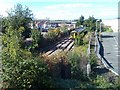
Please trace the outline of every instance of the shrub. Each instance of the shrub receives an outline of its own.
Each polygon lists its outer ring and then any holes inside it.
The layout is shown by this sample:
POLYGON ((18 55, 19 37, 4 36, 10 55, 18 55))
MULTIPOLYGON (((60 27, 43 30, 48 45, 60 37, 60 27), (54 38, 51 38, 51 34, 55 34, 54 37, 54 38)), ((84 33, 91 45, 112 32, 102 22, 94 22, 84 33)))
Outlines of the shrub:
POLYGON ((93 55, 90 57, 90 62, 92 70, 97 64, 97 59, 95 55, 93 55))
POLYGON ((107 79, 102 76, 100 76, 98 75, 94 81, 94 83, 97 89, 98 88, 110 88, 111 86, 111 85, 108 81, 107 79))
POLYGON ((37 29, 33 29, 32 31, 31 29, 31 33, 32 43, 29 45, 25 47, 29 50, 27 51, 31 51, 32 49, 32 51, 36 48, 40 46, 41 41, 42 37, 41 32, 37 29))
POLYGON ((118 90, 120 90, 120 82, 119 84, 120 80, 120 76, 116 78, 118 79, 115 80, 115 83, 114 88, 118 90))
POLYGON ((68 55, 68 59, 71 65, 71 78, 73 79, 77 79, 82 81, 87 80, 87 78, 85 74, 82 70, 80 66, 81 60, 80 55, 81 54, 75 51, 72 52, 71 51, 68 55))
POLYGON ((56 40, 56 38, 57 40, 60 34, 60 30, 58 29, 52 29, 54 30, 49 30, 47 34, 45 35, 45 39, 46 38, 50 41, 52 42, 56 40))
POLYGON ((48 73, 47 68, 47 64, 46 64, 41 60, 38 58, 34 58, 23 60, 25 59, 19 59, 21 58, 14 60, 9 59, 11 58, 7 58, 7 60, 3 60, 3 82, 7 84, 4 84, 3 88, 34 88, 32 87, 36 88, 43 87, 48 87, 50 86, 49 82, 50 80, 49 76, 46 75, 48 75, 47 71, 48 73), (49 86, 47 86, 48 84, 49 86))

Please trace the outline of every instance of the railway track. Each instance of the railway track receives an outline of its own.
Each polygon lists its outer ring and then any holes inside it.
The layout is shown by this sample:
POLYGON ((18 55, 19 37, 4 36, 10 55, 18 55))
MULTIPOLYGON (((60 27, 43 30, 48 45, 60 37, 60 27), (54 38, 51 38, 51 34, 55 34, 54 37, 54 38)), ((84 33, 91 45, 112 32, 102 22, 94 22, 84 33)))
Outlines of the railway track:
POLYGON ((64 39, 59 42, 55 45, 51 47, 48 51, 43 54, 43 56, 49 56, 54 55, 59 52, 66 51, 68 51, 72 49, 74 45, 74 40, 71 39, 67 37, 67 38, 64 39))

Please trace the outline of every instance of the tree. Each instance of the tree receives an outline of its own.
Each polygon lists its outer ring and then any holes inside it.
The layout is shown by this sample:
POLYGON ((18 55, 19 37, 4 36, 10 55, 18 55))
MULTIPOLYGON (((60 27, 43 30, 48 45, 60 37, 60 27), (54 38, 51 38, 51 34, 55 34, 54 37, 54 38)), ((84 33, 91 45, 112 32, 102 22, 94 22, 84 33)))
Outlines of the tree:
POLYGON ((26 46, 29 52, 30 51, 34 51, 35 49, 36 48, 40 46, 42 37, 41 33, 38 29, 35 29, 31 30, 31 35, 30 35, 32 39, 32 42, 30 46, 29 44, 28 48, 26 44, 26 46))
MULTIPOLYGON (((33 18, 33 15, 31 9, 30 11, 28 7, 24 7, 20 4, 18 4, 13 8, 15 9, 10 9, 12 10, 8 11, 8 17, 10 24, 14 27, 12 28, 17 30, 21 27, 24 27, 25 29, 23 33, 22 31, 22 35, 26 37, 29 37, 30 33, 30 28, 29 24, 30 24, 33 18)), ((6 26, 7 25, 3 26, 6 27, 6 26)))
POLYGON ((85 26, 87 30, 94 31, 96 28, 96 19, 92 16, 93 17, 89 16, 89 18, 84 21, 84 26, 85 26))
POLYGON ((81 16, 78 20, 76 24, 77 27, 78 25, 78 27, 82 25, 83 25, 84 21, 84 16, 82 14, 81 16))
POLYGON ((0 15, 0 34, 2 31, 2 15, 0 15))
POLYGON ((83 25, 84 21, 84 16, 81 15, 81 17, 79 19, 80 24, 83 25))
MULTIPOLYGON (((2 77, 3 81, 3 88, 14 88, 18 89, 22 88, 26 89, 28 88, 32 88, 37 87, 35 88, 42 87, 48 87, 51 85, 48 85, 49 80, 50 80, 48 75, 47 72, 47 65, 41 58, 37 57, 33 57, 31 52, 27 51, 20 47, 22 46, 20 45, 23 40, 22 39, 22 31, 23 33, 26 29, 24 28, 28 27, 27 21, 24 21, 27 18, 23 18, 19 16, 20 12, 19 14, 15 13, 17 14, 9 14, 9 16, 5 18, 4 19, 4 29, 5 31, 2 36, 2 40, 3 44, 2 49, 2 67, 3 73, 2 77), (16 21, 17 20, 18 20, 18 22, 16 21), (20 17, 20 21, 19 19, 20 17), (24 22, 22 22, 23 20, 24 22), (16 20, 15 19, 16 18, 16 20)), ((38 41, 37 35, 39 35, 36 30, 35 34, 36 33, 37 33, 35 36, 33 32, 33 34, 32 36, 35 40, 35 45, 38 41)), ((17 12, 16 9, 15 11, 17 12)), ((18 9, 20 9, 21 7, 18 9)))

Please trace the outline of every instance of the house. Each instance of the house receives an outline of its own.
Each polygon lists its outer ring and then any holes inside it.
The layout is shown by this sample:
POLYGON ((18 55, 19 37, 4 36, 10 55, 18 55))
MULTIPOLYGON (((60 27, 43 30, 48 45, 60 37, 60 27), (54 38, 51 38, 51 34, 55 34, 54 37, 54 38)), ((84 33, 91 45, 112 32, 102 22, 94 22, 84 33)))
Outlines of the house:
POLYGON ((75 24, 76 26, 76 22, 75 21, 67 20, 56 20, 42 19, 38 19, 40 20, 36 20, 34 21, 34 27, 32 27, 33 25, 33 24, 31 24, 31 28, 38 28, 38 29, 42 31, 46 31, 50 28, 55 28, 60 27, 64 25, 67 26, 68 30, 72 29, 76 27, 75 24))
POLYGON ((40 31, 44 31, 45 30, 46 31, 48 29, 49 21, 48 19, 42 19, 38 20, 35 20, 34 23, 34 28, 38 28, 40 31))

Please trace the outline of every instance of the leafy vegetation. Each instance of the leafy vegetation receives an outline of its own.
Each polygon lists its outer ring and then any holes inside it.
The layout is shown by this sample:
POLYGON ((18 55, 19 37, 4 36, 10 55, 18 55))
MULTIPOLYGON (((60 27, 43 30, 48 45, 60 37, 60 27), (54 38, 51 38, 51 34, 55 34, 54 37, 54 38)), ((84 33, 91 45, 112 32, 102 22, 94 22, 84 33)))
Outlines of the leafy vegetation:
POLYGON ((47 65, 41 61, 40 60, 39 58, 33 59, 32 58, 26 59, 22 59, 24 58, 12 60, 11 58, 6 58, 8 59, 3 60, 3 83, 6 83, 3 86, 3 88, 29 88, 38 87, 42 87, 48 84, 43 80, 47 79, 45 80, 49 79, 49 76, 46 75, 48 75, 47 70, 47 65))
MULTIPOLYGON (((36 29, 31 30, 29 27, 29 23, 30 23, 33 17, 31 11, 27 8, 23 8, 22 5, 18 4, 13 10, 8 13, 8 17, 4 18, 3 19, 3 32, 2 39, 3 45, 2 54, 3 74, 2 79, 3 77, 3 89, 9 88, 24 89, 48 88, 100 88, 120 88, 120 85, 116 82, 119 82, 120 80, 116 81, 113 83, 111 83, 103 77, 102 76, 98 76, 94 78, 88 78, 86 74, 86 65, 88 61, 87 52, 89 37, 89 32, 88 35, 82 34, 78 35, 76 39, 76 44, 79 45, 72 50, 73 51, 58 53, 57 55, 49 57, 44 57, 34 56, 31 50, 34 51, 36 50, 34 49, 41 45, 43 36, 42 38, 41 32, 40 32, 36 29), (26 48, 23 48, 24 43, 24 39, 27 37, 31 37, 33 41, 31 45, 26 48)), ((65 33, 68 32, 65 25, 60 29, 56 29, 48 31, 48 33, 46 37, 51 41, 53 42, 65 33)), ((84 20, 84 16, 81 16, 81 17, 78 22, 78 26, 82 25, 86 25, 86 28, 89 28, 89 30, 94 30, 95 26, 95 21, 97 20, 93 17, 89 17, 89 19, 88 20, 84 20)), ((93 69, 96 65, 96 59, 94 56, 90 58, 92 67, 93 69)))
MULTIPOLYGON (((87 58, 86 59, 83 59, 82 53, 84 53, 84 52, 81 52, 81 50, 77 48, 73 50, 75 50, 69 53, 68 53, 68 59, 71 65, 71 77, 72 79, 77 79, 77 80, 85 81, 87 78, 85 74, 86 72, 83 72, 83 69, 84 71, 87 71, 85 70, 85 66, 82 66, 86 64, 87 61, 86 60, 87 60, 87 58), (79 52, 78 50, 80 50, 79 52), (84 64, 82 65, 82 64, 84 64), (81 54, 80 54, 81 53, 81 54), (84 67, 84 68, 83 68, 84 67)), ((85 56, 84 56, 85 57, 85 56)))
POLYGON ((33 18, 33 13, 32 15, 31 9, 30 11, 28 7, 24 7, 20 4, 18 4, 13 8, 15 9, 10 9, 12 10, 8 11, 8 17, 7 18, 3 18, 3 30, 5 33, 6 29, 5 31, 6 27, 9 27, 9 23, 10 23, 14 30, 18 30, 20 27, 24 27, 25 29, 23 33, 22 31, 22 35, 25 37, 29 37, 30 33, 30 30, 29 25, 31 22, 33 18))
POLYGON ((79 17, 77 24, 76 22, 76 27, 79 27, 84 24, 84 16, 82 14, 80 18, 79 17))
POLYGON ((90 58, 90 62, 91 66, 92 69, 97 66, 97 59, 96 55, 92 55, 90 58))
POLYGON ((49 30, 45 37, 46 38, 50 41, 52 42, 56 41, 59 37, 60 33, 60 30, 58 29, 51 29, 53 30, 49 30))
MULTIPOLYGON (((96 23, 97 19, 95 17, 91 16, 90 15, 88 19, 84 19, 84 16, 82 16, 77 20, 76 27, 84 26, 87 31, 95 31, 96 29, 96 23)), ((101 20, 97 23, 97 28, 99 32, 100 29, 100 22, 103 20, 99 19, 101 20)))
MULTIPOLYGON (((5 33, 2 36, 3 47, 2 54, 3 73, 3 77, 2 75, 3 81, 3 88, 32 88, 39 87, 37 88, 44 87, 50 87, 49 82, 52 79, 49 79, 49 74, 47 70, 48 70, 47 65, 41 58, 37 58, 33 57, 31 52, 27 51, 26 50, 22 48, 21 44, 23 40, 23 38, 22 31, 23 33, 26 29, 24 28, 24 24, 23 27, 20 23, 16 23, 21 27, 15 27, 13 26, 13 22, 8 22, 15 16, 10 17, 10 16, 6 18, 4 24, 5 33)), ((31 35, 34 40, 33 42, 35 43, 33 43, 35 46, 37 42, 38 44, 39 39, 38 39, 39 33, 36 31, 35 33, 38 33, 34 35, 34 32, 32 35, 31 35)), ((29 27, 29 24, 28 26, 25 27, 29 27)))
POLYGON ((30 35, 32 40, 31 44, 25 47, 28 49, 28 51, 32 51, 32 52, 36 49, 34 48, 40 47, 42 38, 41 32, 37 29, 33 29, 32 31, 31 29, 31 35, 30 35))
POLYGON ((76 36, 75 41, 75 45, 78 46, 83 44, 83 34, 80 34, 76 36))
POLYGON ((106 32, 113 32, 113 31, 110 27, 104 26, 103 31, 106 32))

